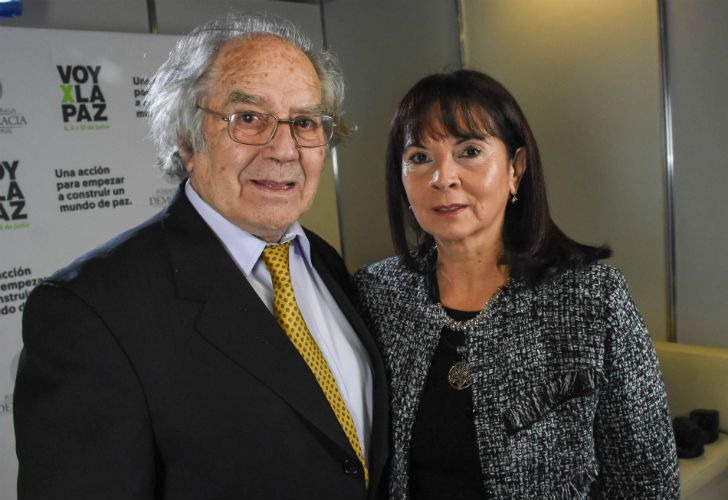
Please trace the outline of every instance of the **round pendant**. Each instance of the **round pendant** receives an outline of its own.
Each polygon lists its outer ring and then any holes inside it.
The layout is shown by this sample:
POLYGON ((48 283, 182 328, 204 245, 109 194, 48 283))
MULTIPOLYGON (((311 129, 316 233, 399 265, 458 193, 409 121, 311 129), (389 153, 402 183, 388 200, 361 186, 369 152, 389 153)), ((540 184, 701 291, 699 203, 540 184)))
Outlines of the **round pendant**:
POLYGON ((462 360, 453 365, 448 372, 448 381, 451 387, 457 390, 462 390, 468 388, 471 384, 469 368, 469 365, 466 361, 462 360))

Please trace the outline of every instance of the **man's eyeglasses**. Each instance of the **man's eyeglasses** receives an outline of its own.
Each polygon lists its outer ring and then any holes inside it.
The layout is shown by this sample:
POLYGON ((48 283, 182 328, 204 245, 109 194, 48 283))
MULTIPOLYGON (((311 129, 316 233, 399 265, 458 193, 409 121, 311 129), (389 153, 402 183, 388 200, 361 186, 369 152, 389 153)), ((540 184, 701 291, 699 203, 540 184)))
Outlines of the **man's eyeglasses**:
POLYGON ((228 123, 228 134, 233 141, 247 145, 265 145, 273 139, 280 123, 289 124, 292 136, 296 144, 300 147, 311 148, 324 146, 332 139, 335 126, 333 118, 327 115, 299 115, 289 119, 281 119, 273 114, 253 111, 239 111, 228 116, 198 105, 195 107, 206 112, 228 123))

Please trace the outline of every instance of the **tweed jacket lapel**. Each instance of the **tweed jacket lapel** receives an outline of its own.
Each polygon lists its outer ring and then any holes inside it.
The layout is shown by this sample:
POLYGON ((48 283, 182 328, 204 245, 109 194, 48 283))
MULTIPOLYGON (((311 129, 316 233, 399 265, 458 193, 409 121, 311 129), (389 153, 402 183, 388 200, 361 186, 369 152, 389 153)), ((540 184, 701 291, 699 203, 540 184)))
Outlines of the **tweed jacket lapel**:
POLYGON ((414 421, 414 415, 419 404, 420 397, 428 372, 419 368, 429 366, 439 341, 440 333, 447 321, 446 315, 440 307, 433 303, 424 283, 424 278, 419 286, 413 290, 413 297, 396 305, 401 311, 402 318, 410 324, 411 331, 419 332, 419 341, 410 345, 404 354, 405 362, 401 364, 403 370, 400 376, 404 377, 408 392, 407 396, 414 404, 408 415, 408 425, 414 421))
MULTIPOLYGON (((380 294, 386 297, 390 314, 376 319, 389 331, 379 331, 385 356, 389 356, 387 365, 391 372, 391 379, 399 381, 392 389, 393 457, 407 457, 410 453, 412 430, 429 370, 442 330, 449 321, 445 311, 435 303, 430 289, 432 285, 424 274, 407 272, 406 277, 396 289, 367 290, 374 295, 362 297, 366 300, 380 294), (413 338, 404 337, 400 332, 412 332, 413 338)), ((531 309, 532 293, 522 282, 514 281, 489 304, 488 312, 471 324, 466 333, 467 359, 471 368, 471 376, 481 385, 497 384, 499 379, 512 367, 504 366, 504 359, 508 354, 512 342, 524 341, 515 325, 522 320, 522 311, 531 309), (494 353, 485 359, 483 351, 494 353), (484 349, 485 344, 492 348, 484 349)), ((494 443, 507 438, 503 428, 500 406, 495 397, 477 405, 481 410, 476 428, 480 442, 494 443)), ((409 483, 409 468, 404 460, 393 460, 392 475, 401 479, 400 487, 409 483)), ((500 446, 480 448, 481 464, 499 463, 495 455, 500 446)), ((405 490, 389 491, 397 498, 407 499, 409 493, 405 490)))
MULTIPOLYGON (((409 456, 411 444, 411 431, 427 376, 429 366, 439 341, 440 333, 447 321, 446 313, 433 302, 428 292, 423 275, 411 276, 414 281, 403 287, 388 305, 393 314, 390 318, 396 323, 388 324, 386 335, 394 335, 384 341, 391 344, 383 350, 386 356, 390 356, 386 365, 391 370, 390 378, 401 382, 391 388, 393 456, 409 456), (406 339, 397 334, 401 331, 416 332, 417 342, 406 342, 406 339)), ((394 460, 392 464, 392 476, 409 478, 409 471, 404 461, 394 460)), ((390 495, 397 498, 406 493, 402 491, 394 492, 390 490, 390 495)))
POLYGON ((235 264, 211 230, 193 208, 181 188, 168 208, 163 222, 175 275, 179 297, 204 302, 194 328, 198 334, 286 401, 304 418, 342 449, 350 452, 350 444, 309 368, 235 264))

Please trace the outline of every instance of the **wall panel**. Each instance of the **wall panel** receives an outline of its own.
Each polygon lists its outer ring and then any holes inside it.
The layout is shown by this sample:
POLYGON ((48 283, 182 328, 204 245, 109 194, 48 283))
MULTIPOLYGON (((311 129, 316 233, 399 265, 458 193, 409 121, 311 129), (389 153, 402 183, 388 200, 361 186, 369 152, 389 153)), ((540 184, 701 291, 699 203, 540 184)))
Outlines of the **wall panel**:
POLYGON ((677 340, 684 343, 728 347, 728 233, 726 191, 728 187, 728 44, 728 2, 717 0, 672 0, 667 2, 668 38, 670 69, 670 88, 673 108, 676 265, 677 295, 676 299, 677 340))
POLYGON ((570 236, 588 243, 609 243, 615 252, 611 261, 625 272, 638 305, 654 338, 663 340, 666 335, 666 285, 663 153, 657 11, 656 3, 650 1, 614 0, 607 2, 586 2, 582 0, 463 0, 463 11, 467 65, 490 74, 503 83, 522 105, 541 149, 549 197, 554 218, 570 236))
POLYGON ((335 51, 341 60, 347 85, 346 120, 358 129, 350 140, 339 148, 340 190, 346 262, 350 270, 393 254, 385 204, 384 157, 388 128, 398 103, 405 93, 418 79, 430 73, 457 66, 459 61, 458 29, 455 2, 428 0, 413 2, 402 0, 343 0, 326 3, 326 25, 329 46, 335 51))

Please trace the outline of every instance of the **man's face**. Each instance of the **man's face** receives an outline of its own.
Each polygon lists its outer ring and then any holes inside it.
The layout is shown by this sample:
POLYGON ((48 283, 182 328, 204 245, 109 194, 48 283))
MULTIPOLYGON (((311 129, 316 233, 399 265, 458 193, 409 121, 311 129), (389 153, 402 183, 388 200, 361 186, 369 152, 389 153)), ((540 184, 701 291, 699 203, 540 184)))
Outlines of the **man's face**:
MULTIPOLYGON (((324 160, 325 148, 299 148, 294 141, 288 124, 280 124, 274 138, 263 146, 243 145, 229 138, 226 122, 211 114, 205 114, 203 130, 208 150, 192 152, 186 164, 193 188, 204 200, 233 224, 267 241, 278 241, 287 227, 311 206, 316 193, 324 160)), ((320 82, 313 66, 305 55, 287 42, 273 36, 263 36, 254 39, 229 41, 222 46, 211 68, 211 84, 203 106, 225 115, 243 111, 268 112, 285 119, 321 108, 320 82)))

